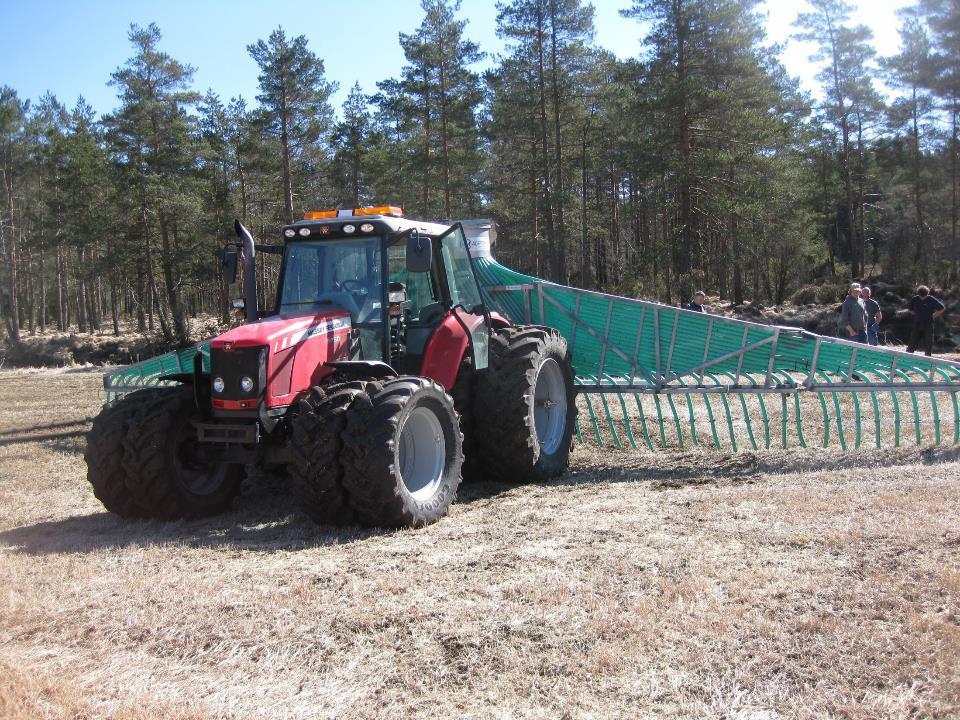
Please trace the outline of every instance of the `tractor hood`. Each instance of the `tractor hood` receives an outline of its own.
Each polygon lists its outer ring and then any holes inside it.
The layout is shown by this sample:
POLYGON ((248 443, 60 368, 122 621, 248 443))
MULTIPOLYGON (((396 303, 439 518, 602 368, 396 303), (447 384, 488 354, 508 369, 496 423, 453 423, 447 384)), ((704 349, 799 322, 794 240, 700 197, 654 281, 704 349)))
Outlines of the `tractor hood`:
POLYGON ((291 348, 313 337, 323 334, 339 334, 344 331, 349 332, 351 325, 349 312, 340 308, 324 308, 322 312, 312 311, 280 314, 234 328, 211 341, 211 349, 243 348, 269 346, 271 355, 291 348))
POLYGON ((338 307, 326 307, 319 311, 315 310, 277 315, 237 327, 215 338, 210 344, 212 377, 222 383, 223 391, 213 390, 212 404, 214 412, 250 411, 260 405, 267 410, 287 407, 334 370, 325 364, 330 361, 348 359, 351 330, 350 313, 338 307), (254 387, 245 392, 239 386, 243 377, 257 379, 254 387))

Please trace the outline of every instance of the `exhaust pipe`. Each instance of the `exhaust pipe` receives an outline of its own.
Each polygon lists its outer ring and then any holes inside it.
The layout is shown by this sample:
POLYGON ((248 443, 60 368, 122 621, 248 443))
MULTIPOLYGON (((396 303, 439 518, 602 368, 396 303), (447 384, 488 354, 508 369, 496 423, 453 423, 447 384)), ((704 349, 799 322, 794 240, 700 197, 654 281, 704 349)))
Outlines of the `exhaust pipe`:
POLYGON ((245 310, 245 323, 256 322, 260 318, 257 306, 256 268, 255 257, 255 244, 251 234, 239 220, 235 220, 235 230, 238 237, 242 238, 243 242, 242 256, 244 273, 243 277, 245 310))

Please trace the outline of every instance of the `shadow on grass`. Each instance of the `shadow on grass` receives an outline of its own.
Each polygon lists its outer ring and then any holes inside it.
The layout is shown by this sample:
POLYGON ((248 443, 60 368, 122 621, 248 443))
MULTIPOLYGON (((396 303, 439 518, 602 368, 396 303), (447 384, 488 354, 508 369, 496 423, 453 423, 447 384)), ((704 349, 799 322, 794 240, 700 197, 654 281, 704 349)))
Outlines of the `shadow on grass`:
MULTIPOLYGON (((759 467, 756 457, 747 453, 736 455, 716 455, 709 466, 703 462, 703 454, 689 455, 682 453, 627 453, 619 455, 613 455, 589 465, 576 464, 561 476, 545 483, 551 487, 570 487, 606 483, 646 483, 655 489, 688 485, 723 484, 735 484, 739 482, 752 482, 759 479, 759 467)), ((467 503, 487 499, 524 487, 524 484, 478 481, 461 485, 457 501, 467 503)))
POLYGON ((33 443, 49 443, 52 448, 66 453, 82 455, 86 446, 85 438, 88 431, 91 418, 82 419, 0 430, 0 447, 33 443))
POLYGON ((27 525, 0 533, 0 543, 17 552, 33 555, 68 553, 84 553, 113 548, 119 549, 164 545, 198 549, 230 548, 239 550, 269 553, 351 543, 397 532, 393 530, 319 526, 299 512, 288 488, 252 485, 247 483, 230 512, 209 518, 165 522, 156 520, 127 520, 106 511, 27 525))
MULTIPOLYGON (((666 490, 708 485, 731 486, 763 482, 771 476, 823 471, 868 470, 872 467, 896 465, 936 465, 960 460, 960 446, 941 445, 932 447, 870 448, 848 451, 833 449, 826 451, 819 447, 795 448, 786 452, 779 450, 732 453, 701 451, 618 452, 591 459, 589 466, 577 463, 559 478, 549 481, 548 486, 570 487, 602 483, 647 483, 653 490, 666 490)), ((468 503, 491 498, 524 486, 507 483, 489 482, 476 482, 462 484, 457 501, 468 503)))

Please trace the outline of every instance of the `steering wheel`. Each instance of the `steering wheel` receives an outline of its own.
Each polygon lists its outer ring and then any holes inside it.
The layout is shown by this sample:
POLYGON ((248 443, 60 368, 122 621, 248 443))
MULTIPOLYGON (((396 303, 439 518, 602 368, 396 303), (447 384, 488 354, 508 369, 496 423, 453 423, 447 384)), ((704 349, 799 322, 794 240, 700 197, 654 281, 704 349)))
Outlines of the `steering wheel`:
POLYGON ((359 293, 367 293, 367 288, 361 281, 353 279, 347 279, 339 282, 338 285, 339 289, 343 291, 359 293))

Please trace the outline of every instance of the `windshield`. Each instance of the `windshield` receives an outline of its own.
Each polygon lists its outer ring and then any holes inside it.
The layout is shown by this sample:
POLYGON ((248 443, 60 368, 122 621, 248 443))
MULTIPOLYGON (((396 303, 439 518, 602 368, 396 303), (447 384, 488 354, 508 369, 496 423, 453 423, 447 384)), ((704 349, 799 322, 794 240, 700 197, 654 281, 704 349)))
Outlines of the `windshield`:
POLYGON ((335 305, 349 311, 354 324, 379 322, 381 318, 382 295, 380 251, 380 237, 359 239, 292 242, 288 244, 280 303, 280 311, 292 311, 319 307, 323 305, 335 305))

